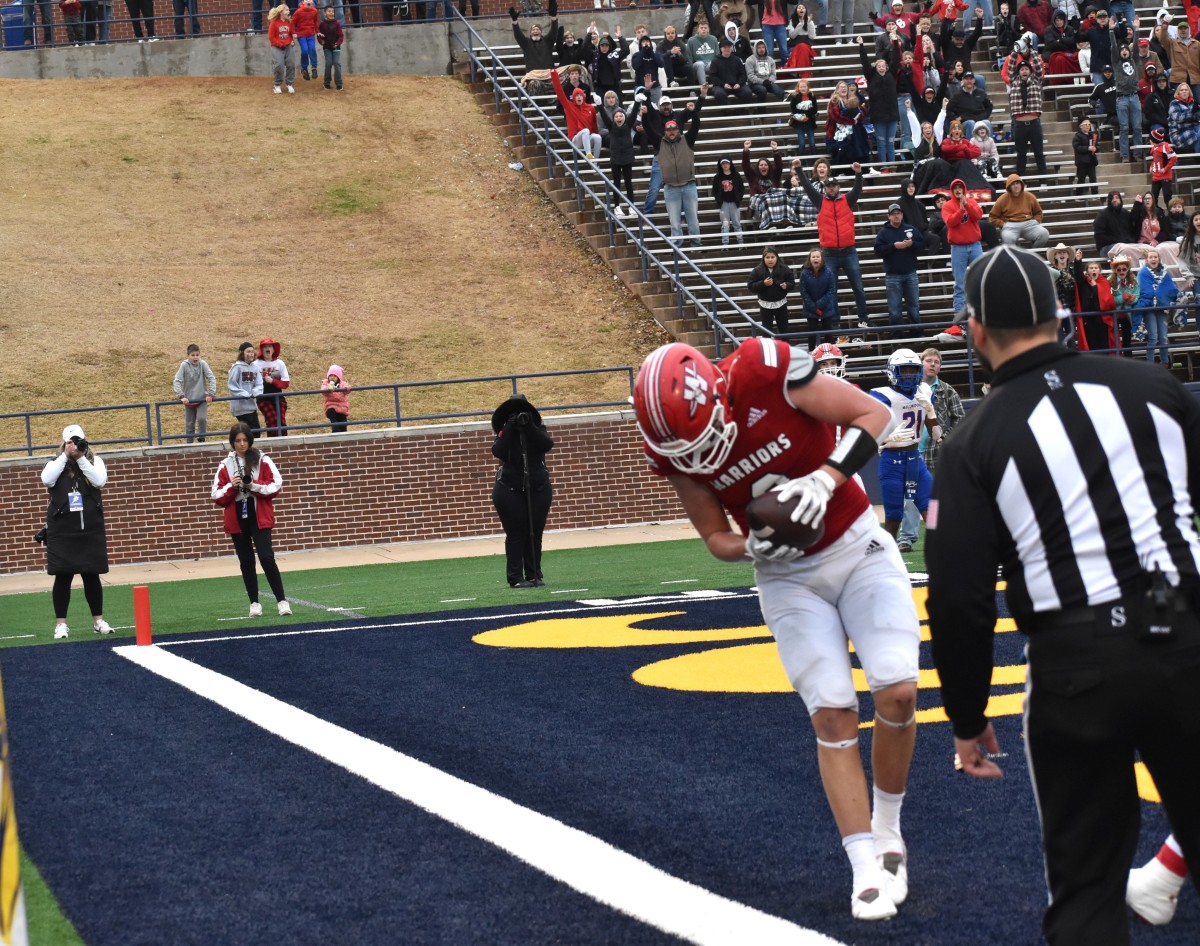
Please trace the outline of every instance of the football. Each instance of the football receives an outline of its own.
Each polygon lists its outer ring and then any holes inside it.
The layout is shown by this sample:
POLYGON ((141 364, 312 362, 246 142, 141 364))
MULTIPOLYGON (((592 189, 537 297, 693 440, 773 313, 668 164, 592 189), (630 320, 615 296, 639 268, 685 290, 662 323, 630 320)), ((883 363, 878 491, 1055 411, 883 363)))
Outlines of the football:
POLYGON ((824 536, 824 521, 817 528, 798 522, 793 522, 790 518, 799 501, 798 496, 786 502, 778 502, 778 492, 772 490, 752 500, 746 507, 747 522, 757 537, 769 540, 776 544, 805 549, 819 541, 824 536))

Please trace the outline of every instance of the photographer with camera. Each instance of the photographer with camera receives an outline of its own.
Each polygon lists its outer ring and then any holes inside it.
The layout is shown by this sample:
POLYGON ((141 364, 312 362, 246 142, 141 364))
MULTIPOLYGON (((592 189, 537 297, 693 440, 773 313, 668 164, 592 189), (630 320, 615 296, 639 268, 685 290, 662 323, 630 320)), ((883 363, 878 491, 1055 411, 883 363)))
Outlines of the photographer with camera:
POLYGON ((222 461, 214 477, 211 495, 213 502, 224 509, 223 523, 236 551, 245 588, 250 601, 249 618, 262 617, 255 561, 255 552, 277 602, 278 615, 284 616, 293 614, 273 554, 272 535, 275 519, 273 502, 282 485, 282 478, 271 458, 253 447, 255 435, 249 425, 239 422, 232 426, 229 437, 232 449, 222 461))
POLYGON ((59 453, 42 469, 41 480, 50 492, 45 527, 35 535, 35 540, 46 544, 47 573, 54 576, 52 598, 56 621, 54 631, 54 639, 66 639, 69 633, 67 618, 73 578, 78 574, 82 577, 85 596, 93 617, 93 631, 100 634, 112 634, 114 629, 103 619, 103 590, 99 575, 109 572, 107 546, 101 491, 107 482, 106 465, 92 451, 82 428, 75 423, 64 428, 59 453))
POLYGON ((541 567, 542 536, 553 497, 552 487, 544 458, 554 445, 536 408, 520 394, 503 402, 492 415, 491 424, 496 436, 490 451, 500 462, 492 494, 492 500, 505 530, 506 576, 510 587, 519 588, 544 585, 541 567))

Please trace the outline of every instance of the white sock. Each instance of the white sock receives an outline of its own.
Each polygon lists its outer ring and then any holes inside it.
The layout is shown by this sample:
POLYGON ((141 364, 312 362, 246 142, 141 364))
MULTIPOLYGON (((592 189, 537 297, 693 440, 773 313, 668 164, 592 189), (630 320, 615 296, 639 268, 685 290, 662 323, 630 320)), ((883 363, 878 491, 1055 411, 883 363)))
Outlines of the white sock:
POLYGON ((853 888, 855 892, 874 887, 883 889, 883 877, 877 861, 873 834, 868 833, 861 833, 843 837, 842 843, 851 864, 853 872, 853 888))
POLYGON ((903 792, 896 794, 884 791, 876 786, 873 790, 874 802, 871 824, 873 834, 877 837, 901 839, 900 817, 903 801, 905 796, 903 792))

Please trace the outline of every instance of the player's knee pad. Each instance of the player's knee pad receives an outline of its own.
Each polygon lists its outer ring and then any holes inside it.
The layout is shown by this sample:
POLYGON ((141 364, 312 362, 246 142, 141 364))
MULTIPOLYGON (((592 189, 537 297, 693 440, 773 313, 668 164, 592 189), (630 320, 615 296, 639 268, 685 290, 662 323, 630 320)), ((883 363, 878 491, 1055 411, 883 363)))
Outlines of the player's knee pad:
POLYGON ((873 693, 877 693, 889 687, 907 683, 915 688, 918 678, 917 653, 915 648, 896 646, 892 645, 871 653, 869 662, 868 679, 873 693))
POLYGON ((915 710, 907 720, 901 722, 897 722, 887 719, 877 711, 875 716, 876 722, 891 728, 899 730, 904 730, 912 726, 915 723, 916 715, 915 710))
POLYGON ((856 747, 858 743, 858 736, 844 740, 828 741, 824 740, 818 737, 816 741, 819 746, 831 749, 846 749, 856 747))

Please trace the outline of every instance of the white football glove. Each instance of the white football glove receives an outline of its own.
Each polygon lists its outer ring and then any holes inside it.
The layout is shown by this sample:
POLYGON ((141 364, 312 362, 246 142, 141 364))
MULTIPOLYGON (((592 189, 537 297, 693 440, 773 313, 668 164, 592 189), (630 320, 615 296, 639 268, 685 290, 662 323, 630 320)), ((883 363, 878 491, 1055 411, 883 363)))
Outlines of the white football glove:
POLYGON ((779 502, 783 503, 799 496, 799 502, 790 517, 792 521, 802 523, 815 529, 819 527, 823 521, 827 506, 836 488, 833 478, 822 470, 816 470, 809 474, 789 481, 775 491, 779 502))
POLYGON ((933 406, 932 399, 932 388, 926 383, 923 382, 917 386, 914 398, 929 418, 936 418, 936 413, 933 406))
POLYGON ((914 429, 905 425, 896 428, 889 436, 886 442, 893 445, 906 446, 910 446, 917 443, 917 437, 914 429))
POLYGON ((791 546, 774 544, 769 540, 758 537, 752 533, 746 540, 745 547, 747 556, 757 564, 772 562, 790 562, 803 556, 805 551, 791 546))

